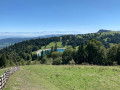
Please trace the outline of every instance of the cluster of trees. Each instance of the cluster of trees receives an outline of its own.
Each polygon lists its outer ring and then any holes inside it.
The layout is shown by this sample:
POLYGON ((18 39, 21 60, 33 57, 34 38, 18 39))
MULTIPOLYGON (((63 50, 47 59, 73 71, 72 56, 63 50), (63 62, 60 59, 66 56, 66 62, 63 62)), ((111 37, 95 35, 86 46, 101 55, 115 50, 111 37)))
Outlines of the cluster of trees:
POLYGON ((42 54, 42 57, 41 62, 44 64, 48 64, 49 61, 49 64, 53 64, 54 66, 54 64, 58 65, 63 64, 87 64, 102 65, 118 65, 116 64, 120 65, 120 44, 117 44, 112 46, 108 49, 105 48, 103 44, 99 41, 95 39, 91 39, 87 45, 86 45, 83 43, 80 44, 77 50, 69 46, 70 47, 67 47, 63 53, 58 52, 54 51, 55 52, 51 52, 48 54, 42 54))
MULTIPOLYGON (((120 44, 119 46, 120 40, 120 34, 118 33, 105 35, 100 33, 93 33, 95 34, 90 34, 72 35, 68 35, 57 37, 45 38, 39 39, 41 38, 35 39, 27 40, 10 46, 0 50, 0 67, 4 67, 8 66, 19 65, 29 64, 29 63, 37 60, 38 61, 41 63, 61 64, 66 64, 71 63, 80 64, 85 63, 101 65, 112 65, 113 63, 120 64, 119 58, 119 54, 120 44), (45 46, 45 47, 52 42, 62 42, 62 45, 65 46, 72 46, 67 48, 66 49, 63 53, 56 52, 57 48, 55 51, 53 51, 53 46, 51 49, 52 50, 51 52, 47 52, 44 56, 43 54, 42 57, 32 53, 33 52, 38 50, 41 49, 42 46, 45 46), (75 48, 77 47, 79 46, 77 52, 75 48), (115 45, 111 46, 110 45, 111 43, 115 45), (92 38, 94 39, 91 39, 92 38)), ((55 46, 57 47, 57 45, 55 46)))

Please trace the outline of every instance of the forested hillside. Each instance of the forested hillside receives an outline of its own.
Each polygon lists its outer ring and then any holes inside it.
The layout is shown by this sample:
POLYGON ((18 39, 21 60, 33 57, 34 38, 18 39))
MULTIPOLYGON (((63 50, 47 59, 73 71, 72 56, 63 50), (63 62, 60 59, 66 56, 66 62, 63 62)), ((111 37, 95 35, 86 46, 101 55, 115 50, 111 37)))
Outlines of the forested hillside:
POLYGON ((119 55, 120 51, 120 44, 119 46, 120 40, 120 33, 116 32, 104 32, 100 33, 83 34, 77 35, 68 35, 57 37, 45 38, 39 39, 41 38, 35 39, 33 39, 25 41, 12 45, 1 50, 0 51, 0 66, 3 67, 9 66, 12 65, 20 65, 29 64, 33 61, 37 61, 34 63, 38 62, 42 64, 83 64, 87 63, 88 64, 107 65, 120 64, 120 59, 119 55), (53 42, 56 43, 56 44, 51 47, 53 51, 49 52, 45 52, 47 53, 45 55, 37 56, 37 54, 35 52, 33 55, 33 52, 38 50, 42 48, 44 46, 46 49, 46 46, 53 42), (62 47, 66 47, 66 49, 63 53, 55 52, 57 51, 53 48, 57 48, 57 43, 55 42, 60 42, 62 43, 62 47))
POLYGON ((18 37, 8 38, 0 39, 0 49, 4 48, 4 47, 12 45, 12 44, 24 41, 32 39, 40 38, 44 38, 55 37, 55 36, 58 37, 64 35, 62 34, 54 34, 52 35, 47 35, 36 37, 23 38, 19 37, 18 39, 18 37))

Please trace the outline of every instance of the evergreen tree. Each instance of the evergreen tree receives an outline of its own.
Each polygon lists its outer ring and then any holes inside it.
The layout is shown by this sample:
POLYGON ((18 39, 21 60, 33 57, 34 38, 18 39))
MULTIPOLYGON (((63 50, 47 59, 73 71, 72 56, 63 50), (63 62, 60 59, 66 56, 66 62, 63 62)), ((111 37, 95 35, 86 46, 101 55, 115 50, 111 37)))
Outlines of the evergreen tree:
POLYGON ((7 65, 7 61, 6 54, 4 52, 0 58, 0 67, 6 67, 7 65))
POLYGON ((117 51, 116 60, 119 65, 120 65, 120 46, 119 44, 117 51))
POLYGON ((103 45, 100 41, 98 41, 95 39, 91 39, 88 44, 86 50, 87 50, 88 58, 88 63, 93 64, 102 64, 104 59, 105 59, 105 54, 104 49, 105 49, 103 45))
POLYGON ((51 54, 54 50, 53 45, 51 48, 51 54))
POLYGON ((41 59, 42 59, 44 55, 44 51, 42 49, 41 54, 41 59))
POLYGON ((51 52, 50 54, 49 50, 46 50, 46 54, 48 58, 51 56, 51 52))
POLYGON ((72 60, 73 56, 72 58, 73 51, 73 48, 71 47, 67 47, 67 49, 65 49, 62 55, 62 63, 65 64, 70 64, 68 63, 72 60))
POLYGON ((43 57, 41 61, 41 64, 46 64, 47 60, 47 56, 45 55, 43 55, 43 57))
POLYGON ((56 42, 54 49, 54 51, 57 51, 57 44, 56 42))
POLYGON ((115 60, 116 62, 118 58, 119 61, 119 51, 118 46, 115 45, 111 46, 108 50, 107 57, 106 64, 111 65, 112 65, 115 60))
POLYGON ((78 47, 77 56, 76 54, 77 58, 77 64, 80 64, 84 62, 87 62, 87 55, 84 43, 82 42, 80 46, 78 47))

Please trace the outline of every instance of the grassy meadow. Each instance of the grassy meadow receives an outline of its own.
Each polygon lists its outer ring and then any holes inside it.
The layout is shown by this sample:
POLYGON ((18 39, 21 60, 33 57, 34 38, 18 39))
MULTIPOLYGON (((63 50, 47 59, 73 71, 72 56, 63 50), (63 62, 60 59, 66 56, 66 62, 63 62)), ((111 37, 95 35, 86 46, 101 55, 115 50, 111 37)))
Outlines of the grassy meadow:
MULTIPOLYGON (((42 46, 40 50, 49 49, 53 46, 54 47, 56 43, 55 42, 53 42, 49 44, 46 47, 45 46, 42 46)), ((66 48, 62 46, 62 42, 57 42, 57 46, 58 48, 66 48)), ((37 53, 37 51, 32 52, 32 54, 36 54, 37 53)), ((39 51, 39 50, 38 50, 39 51)))
POLYGON ((3 90, 119 90, 120 88, 120 66, 93 66, 75 65, 77 66, 71 65, 62 65, 58 66, 54 65, 31 65, 27 66, 21 66, 20 70, 11 76, 6 86, 3 90))
POLYGON ((62 42, 58 42, 54 43, 56 42, 53 42, 49 44, 45 47, 46 46, 42 46, 42 49, 48 49, 52 47, 53 45, 54 47, 56 43, 57 43, 57 46, 58 48, 62 48, 63 46, 62 47, 62 42))
POLYGON ((8 68, 3 68, 5 69, 0 69, 0 75, 1 77, 4 73, 4 72, 8 70, 8 68))

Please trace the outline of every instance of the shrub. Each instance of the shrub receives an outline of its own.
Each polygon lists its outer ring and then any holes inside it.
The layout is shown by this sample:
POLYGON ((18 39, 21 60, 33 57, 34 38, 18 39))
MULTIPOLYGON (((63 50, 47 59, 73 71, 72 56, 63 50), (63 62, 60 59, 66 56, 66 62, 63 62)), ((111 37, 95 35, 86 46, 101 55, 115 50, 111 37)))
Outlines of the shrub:
POLYGON ((27 61, 26 65, 31 65, 31 60, 30 60, 28 61, 27 61))
POLYGON ((19 65, 26 65, 26 64, 25 60, 21 59, 19 62, 19 65))
POLYGON ((10 66, 16 66, 16 64, 12 61, 10 61, 10 66))
POLYGON ((85 62, 83 62, 82 65, 89 65, 89 63, 85 62))
POLYGON ((62 62, 62 58, 60 57, 56 58, 53 60, 53 65, 60 65, 62 62))
POLYGON ((41 61, 41 64, 45 64, 47 60, 47 56, 45 55, 44 55, 41 61))
POLYGON ((69 61, 69 64, 74 65, 75 63, 76 62, 72 59, 73 60, 69 61))
POLYGON ((117 65, 117 61, 114 61, 113 64, 113 66, 116 66, 117 65))
POLYGON ((63 55, 59 52, 52 52, 51 57, 54 59, 58 57, 61 57, 63 55))
POLYGON ((40 64, 40 61, 36 60, 34 61, 32 61, 32 63, 33 65, 40 64))
POLYGON ((53 61, 53 58, 49 58, 47 59, 45 64, 50 65, 52 65, 53 61))

